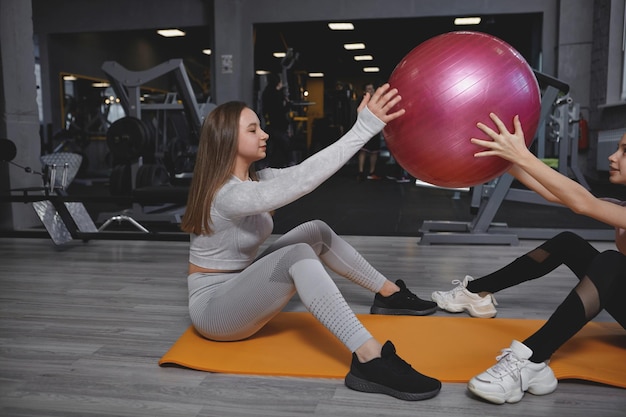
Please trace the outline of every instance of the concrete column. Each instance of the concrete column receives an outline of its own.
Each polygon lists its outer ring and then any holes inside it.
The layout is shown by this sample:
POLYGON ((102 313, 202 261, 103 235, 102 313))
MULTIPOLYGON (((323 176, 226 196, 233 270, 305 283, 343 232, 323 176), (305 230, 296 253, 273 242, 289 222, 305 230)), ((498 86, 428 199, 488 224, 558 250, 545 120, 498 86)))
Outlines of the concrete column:
POLYGON ((590 94, 591 54, 593 37, 592 29, 593 23, 593 12, 594 2, 586 0, 571 0, 560 3, 559 8, 558 62, 557 77, 570 85, 570 94, 574 101, 580 103, 583 115, 589 120, 590 94))
POLYGON ((214 0, 214 40, 212 94, 212 101, 218 105, 231 100, 242 100, 249 105, 253 105, 252 93, 254 76, 253 57, 253 42, 252 23, 242 18, 242 2, 229 0, 214 0))
MULTIPOLYGON (((39 119, 38 114, 33 37, 32 8, 30 1, 16 0, 1 0, 0 8, 0 137, 12 140, 17 146, 17 155, 13 161, 23 167, 30 167, 36 171, 40 171, 41 165, 39 161, 40 151, 39 119)), ((0 226, 4 229, 21 229, 31 227, 40 223, 32 208, 22 203, 1 203, 0 208, 0 226)), ((0 166, 0 189, 4 190, 42 185, 41 176, 26 173, 22 168, 2 162, 0 166)))

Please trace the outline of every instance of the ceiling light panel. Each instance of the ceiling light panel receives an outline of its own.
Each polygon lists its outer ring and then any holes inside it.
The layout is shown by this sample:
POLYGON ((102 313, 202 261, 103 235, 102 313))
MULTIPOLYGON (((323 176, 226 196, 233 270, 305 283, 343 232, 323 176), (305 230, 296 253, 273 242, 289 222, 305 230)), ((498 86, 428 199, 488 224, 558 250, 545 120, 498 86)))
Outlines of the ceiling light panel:
POLYGON ((352 23, 346 22, 338 22, 334 23, 328 23, 328 27, 332 30, 354 30, 354 27, 352 23))
POLYGON ((456 25, 476 25, 480 24, 482 18, 478 17, 464 17, 462 18, 455 18, 454 23, 456 25))
POLYGON ((178 29, 163 29, 161 30, 157 30, 157 33, 162 36, 167 37, 176 37, 185 36, 185 32, 178 29))
POLYGON ((346 50, 358 50, 365 49, 365 44, 363 43, 348 43, 350 44, 345 44, 343 45, 346 50))

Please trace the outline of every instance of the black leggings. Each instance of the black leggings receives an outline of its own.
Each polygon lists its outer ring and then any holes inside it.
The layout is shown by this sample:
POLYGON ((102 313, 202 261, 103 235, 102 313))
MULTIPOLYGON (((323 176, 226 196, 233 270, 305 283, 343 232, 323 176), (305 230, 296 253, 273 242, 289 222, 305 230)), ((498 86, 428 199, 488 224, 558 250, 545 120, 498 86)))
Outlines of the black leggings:
POLYGON ((542 328, 524 342, 533 350, 534 354, 531 360, 541 361, 550 357, 553 352, 604 309, 626 330, 626 302, 623 298, 626 294, 626 255, 614 250, 598 251, 588 242, 572 232, 562 232, 535 249, 520 257, 500 270, 468 283, 467 289, 475 293, 483 291, 493 293, 518 284, 544 276, 561 265, 567 266, 578 278, 579 282, 542 328))

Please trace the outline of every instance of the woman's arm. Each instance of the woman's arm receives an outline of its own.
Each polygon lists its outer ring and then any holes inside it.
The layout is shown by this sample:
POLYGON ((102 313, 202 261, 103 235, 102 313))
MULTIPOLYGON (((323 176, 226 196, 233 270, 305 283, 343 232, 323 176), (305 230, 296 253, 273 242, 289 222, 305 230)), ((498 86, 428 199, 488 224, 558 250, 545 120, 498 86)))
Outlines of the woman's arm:
POLYGON ((549 201, 560 203, 566 206, 576 213, 585 215, 615 227, 626 228, 626 208, 597 198, 577 182, 563 175, 549 167, 531 153, 524 140, 524 135, 518 115, 514 119, 514 132, 509 132, 505 125, 495 114, 491 113, 490 116, 498 128, 499 133, 482 123, 477 124, 478 128, 487 134, 492 140, 470 139, 473 143, 488 149, 475 154, 476 157, 497 156, 504 158, 514 164, 509 172, 528 187, 537 192, 549 201))
POLYGON ((390 89, 389 84, 384 84, 376 90, 373 95, 366 93, 357 109, 357 121, 350 130, 334 143, 312 155, 301 163, 293 166, 280 168, 267 168, 258 172, 265 174, 265 178, 272 178, 284 175, 294 175, 309 165, 313 165, 328 158, 328 154, 336 156, 337 153, 342 153, 341 149, 351 148, 351 144, 359 147, 354 152, 348 149, 349 159, 368 141, 380 132, 385 125, 390 121, 395 119, 405 113, 405 109, 401 109, 393 113, 387 114, 391 108, 400 102, 401 98, 397 93, 397 89, 390 89), (366 114, 361 115, 362 110, 367 109, 383 124, 376 126, 366 114), (359 143, 348 143, 356 139, 359 143), (364 124, 358 119, 364 119, 364 124))
POLYGON ((404 109, 389 112, 401 99, 396 89, 391 89, 387 83, 378 89, 372 97, 365 96, 358 109, 357 121, 347 133, 334 143, 313 155, 301 163, 292 167, 275 170, 260 171, 261 181, 256 182, 250 181, 225 186, 225 192, 221 192, 215 202, 216 209, 224 216, 232 218, 270 211, 284 206, 311 192, 336 172, 373 136, 382 130, 386 123, 404 114, 404 109))
POLYGON ((559 204, 563 204, 558 197, 553 194, 547 189, 543 185, 522 169, 514 163, 508 171, 509 175, 510 174, 527 187, 541 196, 545 199, 550 202, 559 204))

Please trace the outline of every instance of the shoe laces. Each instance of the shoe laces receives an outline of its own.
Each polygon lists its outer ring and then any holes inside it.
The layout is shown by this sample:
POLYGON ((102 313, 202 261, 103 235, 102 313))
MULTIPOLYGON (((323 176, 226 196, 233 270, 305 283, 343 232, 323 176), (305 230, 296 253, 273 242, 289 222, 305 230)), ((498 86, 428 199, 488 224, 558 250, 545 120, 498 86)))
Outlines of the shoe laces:
POLYGON ((409 300, 414 301, 418 300, 418 296, 406 288, 402 289, 401 289, 399 293, 406 299, 409 300))
POLYGON ((396 354, 394 354, 387 357, 388 365, 393 372, 397 374, 406 374, 410 373, 413 369, 411 365, 396 354))
POLYGON ((446 292, 441 293, 446 298, 450 299, 454 299, 457 295, 457 294, 462 292, 466 288, 463 282, 455 279, 451 282, 454 286, 455 287, 451 290, 446 292))
POLYGON ((417 300, 419 297, 415 294, 410 291, 406 286, 403 281, 400 280, 396 281, 396 283, 400 289, 401 290, 396 293, 404 298, 410 300, 417 300))
POLYGON ((389 370, 396 374, 407 374, 413 369, 411 365, 405 361, 399 356, 397 354, 395 347, 391 342, 387 342, 383 347, 381 353, 381 360, 385 363, 389 370))
POLYGON ((457 292, 462 290, 466 288, 466 286, 464 282, 460 280, 456 279, 451 282, 454 286, 455 286, 452 291, 457 292))
MULTIPOLYGON (((449 291, 444 293, 444 296, 449 299, 454 299, 457 295, 465 290, 471 294, 479 295, 477 293, 473 293, 467 289, 465 280, 463 281, 456 279, 451 282, 455 287, 449 291)), ((485 297, 480 297, 482 298, 491 297, 491 300, 494 305, 498 305, 495 297, 493 294, 489 294, 485 297)))
POLYGON ((493 376, 501 379, 509 374, 515 380, 519 380, 519 371, 525 361, 521 359, 509 348, 507 348, 502 350, 500 355, 496 357, 497 363, 487 371, 493 376))

